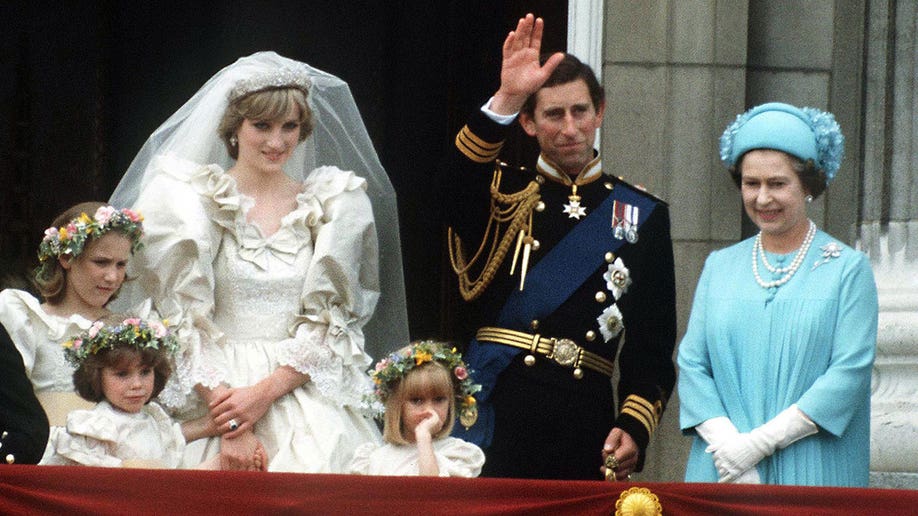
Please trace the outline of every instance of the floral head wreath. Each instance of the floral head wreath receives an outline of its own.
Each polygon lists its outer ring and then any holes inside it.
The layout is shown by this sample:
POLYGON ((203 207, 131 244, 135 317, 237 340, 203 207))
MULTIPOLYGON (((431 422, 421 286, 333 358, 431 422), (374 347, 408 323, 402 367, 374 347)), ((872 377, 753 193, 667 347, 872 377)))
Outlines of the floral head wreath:
POLYGON ((230 103, 251 93, 267 89, 294 87, 302 90, 308 95, 311 82, 308 75, 309 71, 306 67, 289 67, 285 66, 238 81, 230 91, 228 97, 230 103))
POLYGON ((391 354, 377 363, 374 368, 368 371, 374 384, 374 391, 369 400, 377 413, 381 413, 382 406, 402 379, 412 370, 429 362, 437 362, 444 366, 451 375, 455 395, 458 399, 460 423, 467 428, 473 425, 477 420, 477 404, 474 394, 481 390, 481 385, 473 382, 468 368, 455 348, 448 348, 434 341, 421 341, 413 343, 406 348, 391 354))
POLYGON ((773 102, 755 107, 737 116, 736 120, 726 128, 720 139, 720 158, 727 167, 734 166, 741 156, 750 150, 758 148, 778 149, 803 160, 813 159, 817 169, 824 171, 827 186, 833 180, 840 166, 844 153, 844 138, 839 125, 831 113, 808 107, 799 108, 785 103, 773 102))
POLYGON ((89 356, 96 354, 105 349, 113 349, 117 347, 133 347, 139 350, 147 349, 164 350, 169 354, 174 354, 178 347, 176 339, 166 327, 166 322, 161 322, 154 320, 147 321, 139 318, 128 318, 118 325, 106 325, 100 321, 94 322, 90 328, 78 336, 74 336, 61 344, 68 362, 77 367, 89 356))
POLYGON ((37 277, 47 277, 51 270, 54 259, 67 255, 75 258, 82 253, 87 241, 91 238, 97 238, 113 230, 118 230, 131 240, 131 249, 133 253, 142 248, 141 239, 143 235, 143 218, 140 214, 129 209, 118 210, 110 206, 100 206, 91 219, 85 212, 65 225, 59 228, 53 226, 46 229, 38 250, 38 257, 40 265, 36 273, 37 277))

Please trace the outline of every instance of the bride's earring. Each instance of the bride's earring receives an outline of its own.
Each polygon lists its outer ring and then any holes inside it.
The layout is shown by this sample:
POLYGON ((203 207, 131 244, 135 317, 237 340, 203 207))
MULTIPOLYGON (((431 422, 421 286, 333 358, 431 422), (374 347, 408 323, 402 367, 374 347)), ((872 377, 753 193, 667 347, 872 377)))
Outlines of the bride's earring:
POLYGON ((232 147, 233 145, 233 147, 237 146, 238 142, 238 140, 236 136, 234 135, 232 136, 231 136, 229 140, 232 147))

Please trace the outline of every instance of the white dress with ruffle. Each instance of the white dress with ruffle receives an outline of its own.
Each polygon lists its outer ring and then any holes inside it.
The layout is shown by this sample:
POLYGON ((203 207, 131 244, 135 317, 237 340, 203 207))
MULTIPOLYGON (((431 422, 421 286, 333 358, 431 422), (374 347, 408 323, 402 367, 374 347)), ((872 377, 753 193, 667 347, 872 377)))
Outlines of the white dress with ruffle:
MULTIPOLYGON (((416 445, 405 445, 366 443, 357 448, 348 470, 350 474, 404 476, 415 476, 419 475, 418 450, 416 445)), ((476 445, 454 437, 445 437, 432 442, 440 477, 461 477, 470 478, 479 476, 485 460, 482 450, 476 445)))
MULTIPOLYGON (((294 209, 285 216, 277 232, 267 237, 245 217, 254 201, 237 190, 236 181, 216 165, 202 166, 169 155, 156 158, 156 173, 134 206, 145 216, 145 247, 131 263, 160 314, 171 323, 181 345, 175 373, 159 399, 185 419, 207 413, 194 390, 195 384, 213 388, 222 382, 234 387, 254 385, 283 365, 309 375, 310 381, 277 399, 253 428, 269 456, 269 470, 342 473, 359 443, 381 441, 377 427, 357 409, 369 388, 365 370, 372 360, 364 351, 363 326, 372 314, 378 298, 377 241, 372 212, 364 179, 334 167, 319 167, 304 181, 294 209)), ((219 452, 220 438, 209 438, 188 444, 184 464, 195 465, 219 452)))
POLYGON ((36 393, 47 391, 60 392, 74 392, 72 376, 74 368, 65 360, 61 342, 86 330, 91 326, 91 322, 80 315, 75 314, 69 317, 64 317, 48 314, 42 309, 40 301, 27 292, 14 289, 5 289, 0 294, 0 321, 9 333, 17 349, 22 356, 26 371, 36 393))
MULTIPOLYGON (((75 368, 66 361, 61 344, 67 338, 80 334, 91 326, 91 321, 77 314, 66 317, 49 314, 42 309, 40 301, 27 292, 14 289, 5 289, 0 294, 0 322, 6 329, 22 357, 26 373, 31 381, 35 393, 40 396, 45 393, 75 393, 72 375, 75 368)), ((49 440, 53 438, 63 427, 51 426, 49 440)))
POLYGON ((116 409, 106 401, 102 401, 92 410, 74 410, 68 415, 66 430, 58 433, 48 443, 49 451, 41 461, 41 465, 75 465, 113 467, 121 467, 123 461, 138 460, 158 463, 166 468, 176 468, 180 463, 185 445, 180 425, 172 420, 158 404, 148 403, 137 413, 129 413, 116 409))

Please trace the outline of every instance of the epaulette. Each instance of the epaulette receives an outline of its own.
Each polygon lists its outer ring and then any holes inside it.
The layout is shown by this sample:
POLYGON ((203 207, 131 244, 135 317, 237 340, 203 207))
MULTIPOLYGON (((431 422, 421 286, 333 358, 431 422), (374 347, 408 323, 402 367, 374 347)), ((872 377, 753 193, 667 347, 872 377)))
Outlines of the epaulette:
POLYGON ((624 185, 630 188, 634 191, 651 199, 658 203, 668 206, 668 202, 657 196, 648 191, 644 186, 640 185, 632 184, 624 180, 622 176, 611 176, 615 183, 625 184, 624 185))

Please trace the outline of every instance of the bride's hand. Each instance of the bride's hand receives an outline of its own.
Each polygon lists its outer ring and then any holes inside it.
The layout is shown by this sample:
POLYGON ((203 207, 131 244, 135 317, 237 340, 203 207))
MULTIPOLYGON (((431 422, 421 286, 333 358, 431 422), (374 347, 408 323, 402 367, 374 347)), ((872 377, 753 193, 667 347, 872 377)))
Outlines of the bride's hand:
POLYGON ((252 386, 229 388, 211 400, 210 407, 210 415, 215 425, 220 429, 225 431, 224 437, 233 438, 244 432, 253 430, 254 425, 267 411, 275 400, 257 383, 252 386))

